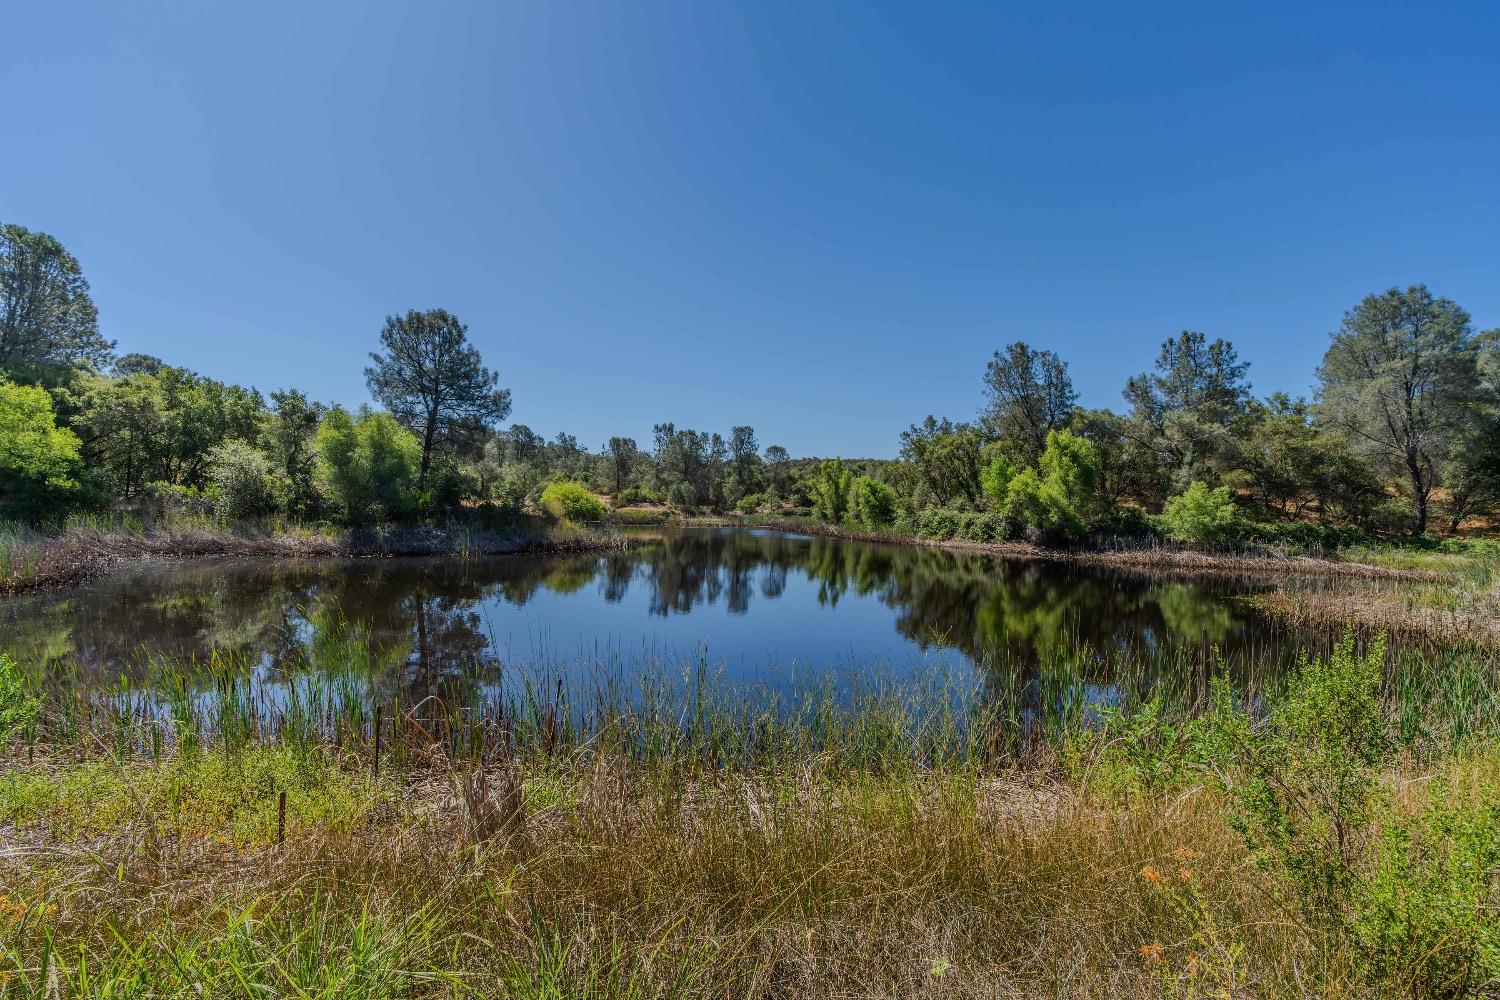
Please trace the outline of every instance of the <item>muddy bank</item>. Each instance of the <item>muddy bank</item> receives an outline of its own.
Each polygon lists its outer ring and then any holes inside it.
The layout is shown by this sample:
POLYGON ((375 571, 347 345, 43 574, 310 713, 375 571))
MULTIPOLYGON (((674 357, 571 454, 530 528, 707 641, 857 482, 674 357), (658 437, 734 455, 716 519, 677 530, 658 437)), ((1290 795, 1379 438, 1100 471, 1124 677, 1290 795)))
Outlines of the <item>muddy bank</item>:
POLYGON ((232 557, 276 559, 331 559, 425 557, 451 555, 469 557, 529 553, 606 551, 632 544, 629 538, 611 529, 564 525, 494 530, 422 526, 352 529, 332 533, 297 527, 268 530, 215 528, 203 526, 162 528, 154 530, 71 529, 60 536, 29 534, 5 540, 0 567, 0 594, 73 584, 140 561, 232 557))

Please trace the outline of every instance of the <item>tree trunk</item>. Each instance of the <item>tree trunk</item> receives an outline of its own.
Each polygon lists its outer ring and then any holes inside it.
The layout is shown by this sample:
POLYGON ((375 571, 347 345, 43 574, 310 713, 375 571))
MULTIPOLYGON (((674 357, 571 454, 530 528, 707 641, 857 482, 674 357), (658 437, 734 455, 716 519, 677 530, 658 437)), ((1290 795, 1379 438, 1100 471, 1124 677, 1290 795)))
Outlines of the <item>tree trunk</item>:
POLYGON ((1426 534, 1429 494, 1429 489, 1423 478, 1420 457, 1409 451, 1406 459, 1415 511, 1414 522, 1416 536, 1426 534))
POLYGON ((430 463, 432 447, 435 436, 436 418, 436 413, 434 412, 429 415, 426 425, 424 435, 418 486, 419 490, 425 489, 430 463))

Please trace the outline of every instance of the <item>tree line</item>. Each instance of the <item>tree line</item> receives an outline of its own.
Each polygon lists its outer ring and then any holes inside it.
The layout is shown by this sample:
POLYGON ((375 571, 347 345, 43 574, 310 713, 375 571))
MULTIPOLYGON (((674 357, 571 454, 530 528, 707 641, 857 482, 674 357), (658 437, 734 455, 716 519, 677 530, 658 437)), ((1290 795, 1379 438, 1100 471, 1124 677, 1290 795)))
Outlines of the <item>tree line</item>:
MULTIPOLYGON (((1257 399, 1233 343, 1190 330, 1163 342, 1153 367, 1125 381, 1123 411, 1081 408, 1064 359, 1020 341, 994 354, 983 375, 984 401, 971 422, 929 417, 902 433, 901 460, 866 477, 891 489, 891 501, 922 533, 961 533, 963 516, 992 515, 976 529, 1004 538, 1025 534, 1056 538, 1157 532, 1192 541, 1224 540, 1237 533, 1288 534, 1287 527, 1344 527, 1373 533, 1426 534, 1435 508, 1442 508, 1445 531, 1456 534, 1467 520, 1491 518, 1500 504, 1500 330, 1475 332, 1470 316, 1454 302, 1415 285, 1369 295, 1345 313, 1317 371, 1317 388, 1312 400, 1276 393, 1257 399)), ((836 496, 837 467, 824 471, 825 491, 836 496)))
POLYGON ((752 426, 735 426, 725 434, 657 423, 649 443, 615 435, 595 451, 565 432, 547 440, 522 423, 505 425, 513 400, 470 341, 466 325, 442 308, 387 317, 364 375, 375 406, 350 410, 317 402, 293 387, 262 394, 139 354, 121 354, 103 334, 80 264, 54 237, 14 225, 0 226, 0 516, 51 521, 70 510, 183 504, 239 521, 276 515, 359 524, 437 516, 464 508, 522 513, 546 507, 549 487, 575 511, 593 510, 561 483, 608 495, 616 507, 655 503, 686 511, 784 513, 933 536, 1054 541, 1151 533, 1211 542, 1253 530, 1270 534, 1346 528, 1373 533, 1425 533, 1437 510, 1448 533, 1493 516, 1500 505, 1500 331, 1476 332, 1466 311, 1420 285, 1370 295, 1345 314, 1320 365, 1313 399, 1253 395, 1247 364, 1228 341, 1188 330, 1164 342, 1152 368, 1126 380, 1121 411, 1080 407, 1065 359, 1021 341, 997 351, 982 373, 983 398, 971 419, 928 416, 902 433, 897 461, 796 460, 779 444, 762 449, 752 426))
MULTIPOLYGON (((549 487, 574 483, 625 502, 659 501, 687 509, 726 510, 780 482, 791 459, 776 445, 761 454, 753 427, 735 426, 727 436, 659 423, 649 452, 627 436, 612 437, 595 452, 565 432, 548 441, 524 424, 502 425, 512 408, 510 392, 483 362, 462 321, 441 308, 387 317, 364 373, 375 406, 350 410, 317 402, 293 387, 262 394, 136 353, 121 354, 103 334, 79 262, 52 236, 9 224, 0 228, 0 515, 31 521, 52 520, 71 510, 195 504, 233 521, 282 515, 360 524, 444 515, 465 507, 516 513, 541 509, 549 487)), ((577 494, 553 490, 571 511, 592 508, 575 506, 577 494)))

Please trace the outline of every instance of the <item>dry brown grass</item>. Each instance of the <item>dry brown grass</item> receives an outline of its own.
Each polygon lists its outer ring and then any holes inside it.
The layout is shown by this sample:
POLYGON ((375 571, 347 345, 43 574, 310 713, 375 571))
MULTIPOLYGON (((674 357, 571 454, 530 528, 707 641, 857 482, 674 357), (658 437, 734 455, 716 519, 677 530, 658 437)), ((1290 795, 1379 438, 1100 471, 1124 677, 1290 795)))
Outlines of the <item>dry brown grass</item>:
MULTIPOLYGON (((598 763, 527 774, 525 813, 484 829, 474 826, 461 775, 417 775, 404 790, 370 794, 342 832, 292 819, 285 845, 232 839, 213 829, 187 829, 177 817, 142 810, 106 834, 75 843, 12 836, 0 859, 8 899, 46 908, 28 927, 11 926, 13 955, 34 962, 45 930, 75 973, 81 947, 100 978, 144 963, 169 978, 171 941, 205 965, 237 912, 259 914, 258 946, 273 951, 332 911, 325 958, 339 962, 361 914, 379 914, 386 927, 422 913, 422 927, 401 944, 402 989, 388 995, 571 996, 929 997, 1156 996, 1178 991, 1245 996, 1356 995, 1351 969, 1298 928, 1251 869, 1212 795, 1196 792, 1122 803, 1098 800, 1033 775, 988 779, 930 773, 903 779, 785 775, 750 779, 721 774, 694 781, 598 763)), ((513 771, 486 781, 496 798, 513 771)))

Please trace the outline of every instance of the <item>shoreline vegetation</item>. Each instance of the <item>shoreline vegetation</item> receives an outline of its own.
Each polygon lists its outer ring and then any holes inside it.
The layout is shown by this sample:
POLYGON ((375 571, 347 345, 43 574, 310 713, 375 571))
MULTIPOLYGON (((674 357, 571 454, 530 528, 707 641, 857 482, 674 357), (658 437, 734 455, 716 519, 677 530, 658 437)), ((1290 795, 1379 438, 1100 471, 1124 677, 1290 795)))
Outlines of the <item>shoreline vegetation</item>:
POLYGON ((1500 762, 1493 659, 1472 653, 1406 652, 1346 640, 1267 689, 1195 691, 1189 678, 1123 683, 1113 708, 1059 700, 1028 721, 1003 692, 871 686, 842 700, 824 690, 770 702, 687 678, 663 689, 645 683, 634 697, 538 684, 506 699, 403 698, 375 684, 354 639, 271 696, 231 668, 205 699, 167 667, 151 688, 100 696, 0 665, 0 744, 0 972, 9 995, 263 996, 503 998, 868 997, 1179 996, 1484 997, 1500 982, 1500 762))
POLYGON ((149 526, 116 519, 77 518, 55 534, 20 527, 0 532, 0 595, 79 583, 134 562, 158 559, 212 559, 234 557, 276 560, 387 558, 447 556, 466 558, 530 553, 606 551, 630 544, 630 539, 606 525, 592 526, 519 517, 502 524, 398 525, 364 528, 339 528, 281 523, 226 526, 210 518, 174 518, 149 526))
POLYGON ((229 527, 209 517, 164 517, 148 527, 131 520, 78 517, 56 534, 15 527, 0 534, 0 595, 79 583, 134 562, 158 559, 331 559, 453 556, 467 558, 530 553, 605 551, 636 543, 625 527, 730 527, 773 530, 860 541, 937 548, 1021 561, 1036 560, 1102 567, 1147 575, 1185 578, 1234 576, 1273 579, 1277 589, 1251 598, 1256 607, 1294 624, 1337 629, 1350 622, 1369 632, 1382 631, 1440 641, 1500 645, 1500 559, 1483 549, 1465 557, 1392 547, 1354 550, 1353 558, 1264 548, 1211 551, 1159 542, 1054 548, 1023 542, 986 543, 957 539, 940 540, 887 530, 832 524, 804 517, 763 515, 684 516, 663 508, 604 508, 605 519, 581 523, 537 517, 509 517, 500 521, 342 529, 277 522, 229 527))
POLYGON ((853 540, 930 547, 992 555, 1007 559, 1061 562, 1187 575, 1204 573, 1256 576, 1346 577, 1368 579, 1436 580, 1443 574, 1427 568, 1386 566, 1329 555, 1309 555, 1290 551, 1276 552, 1265 548, 1212 551, 1153 540, 1132 545, 1120 539, 1093 547, 1079 546, 1066 548, 1050 547, 1022 541, 984 542, 955 539, 936 539, 908 533, 827 523, 807 518, 748 515, 737 517, 687 517, 682 523, 707 527, 738 527, 767 529, 853 540))

